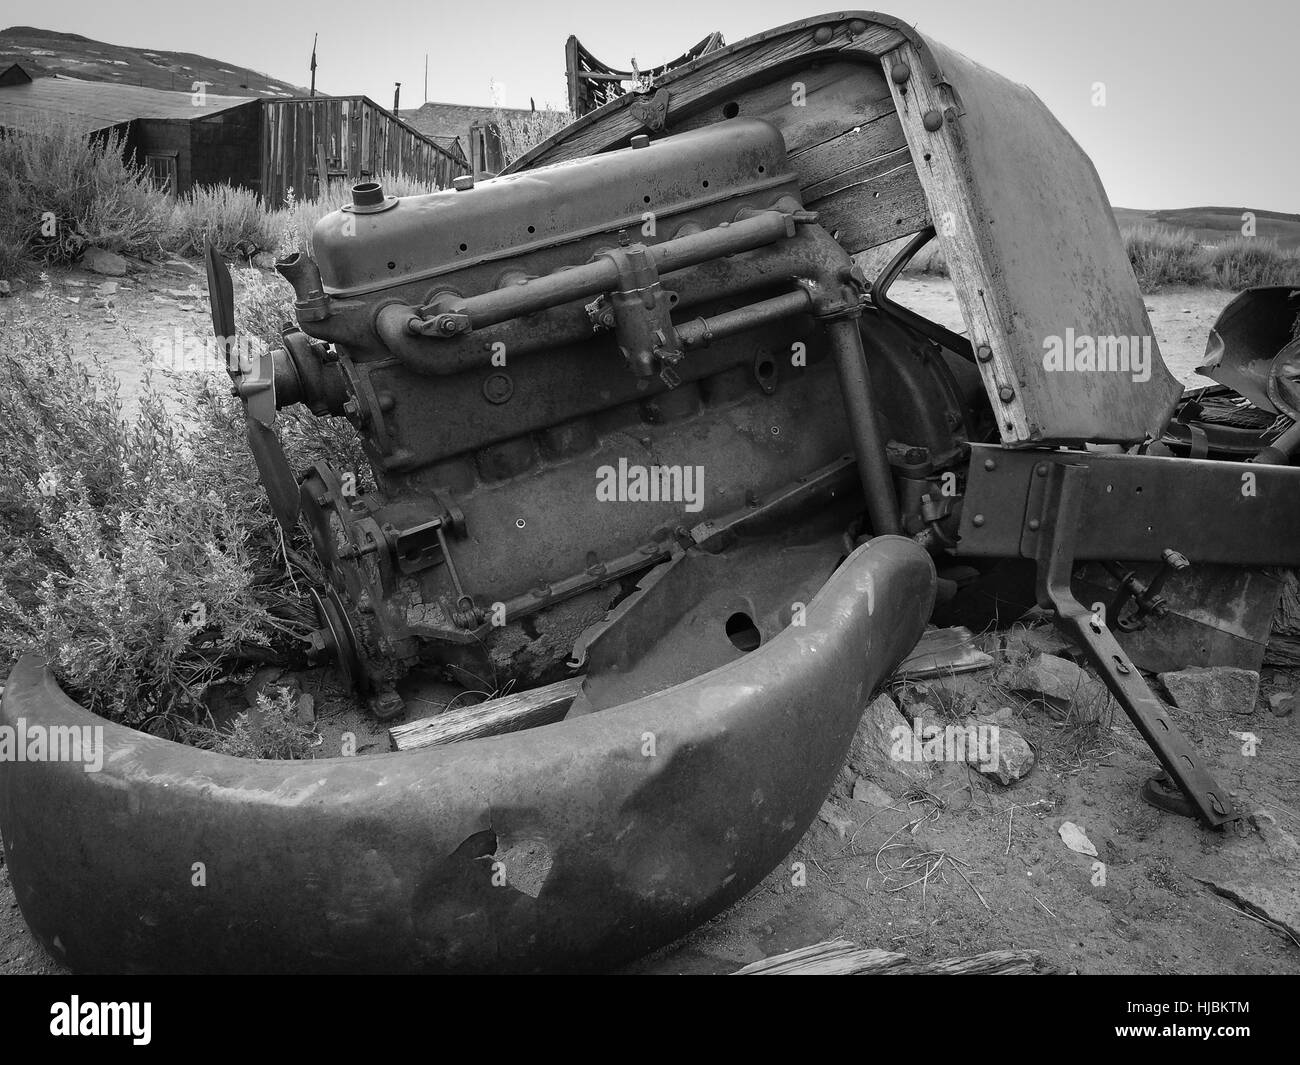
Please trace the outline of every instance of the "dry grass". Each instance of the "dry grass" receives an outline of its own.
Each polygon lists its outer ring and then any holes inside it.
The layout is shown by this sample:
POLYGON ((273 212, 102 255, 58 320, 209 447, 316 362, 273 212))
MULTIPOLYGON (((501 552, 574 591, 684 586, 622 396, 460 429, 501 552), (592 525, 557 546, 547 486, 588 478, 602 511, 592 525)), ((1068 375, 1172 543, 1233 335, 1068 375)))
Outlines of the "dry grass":
POLYGON ((573 122, 576 116, 566 110, 540 110, 525 114, 509 113, 498 109, 495 120, 506 164, 511 164, 530 150, 573 122))

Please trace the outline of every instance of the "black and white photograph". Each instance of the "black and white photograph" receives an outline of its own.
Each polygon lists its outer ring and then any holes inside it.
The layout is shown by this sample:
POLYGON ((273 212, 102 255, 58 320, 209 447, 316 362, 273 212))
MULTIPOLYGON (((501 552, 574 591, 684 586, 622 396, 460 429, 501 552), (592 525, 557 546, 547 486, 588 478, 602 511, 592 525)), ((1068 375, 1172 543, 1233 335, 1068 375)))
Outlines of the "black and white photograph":
MULTIPOLYGON (((22 983, 24 1026, 55 1043, 141 1046, 204 1009, 170 976, 761 975, 1107 976, 1124 980, 1014 985, 1036 1012, 1073 1002, 1082 1036, 1117 1042, 1250 1040, 1272 1022, 1261 977, 1300 974, 1300 269, 1299 8, 1271 2, 900 0, 886 13, 754 2, 224 3, 4 0, 0 49, 0 975, 59 977, 22 983)), ((1007 984, 960 991, 995 1009, 1007 984)))

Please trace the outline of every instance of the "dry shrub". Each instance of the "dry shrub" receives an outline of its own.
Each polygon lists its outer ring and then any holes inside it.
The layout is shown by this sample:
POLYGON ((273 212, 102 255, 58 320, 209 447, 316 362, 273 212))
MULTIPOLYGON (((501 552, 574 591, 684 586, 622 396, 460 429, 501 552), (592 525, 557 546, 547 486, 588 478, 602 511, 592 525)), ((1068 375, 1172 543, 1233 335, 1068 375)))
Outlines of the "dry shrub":
POLYGON ((526 113, 510 112, 498 109, 495 118, 496 131, 500 141, 506 165, 511 164, 530 150, 571 124, 576 119, 572 112, 565 110, 537 110, 526 113))
POLYGON ((1123 234, 1126 251, 1142 291, 1155 291, 1166 284, 1183 285, 1205 284, 1207 279, 1204 252, 1191 233, 1184 230, 1173 230, 1145 223, 1125 230, 1123 234))
POLYGON ((1208 271, 1214 284, 1235 291, 1257 286, 1288 285, 1300 285, 1300 251, 1283 249, 1271 238, 1237 236, 1207 251, 1208 271))
POLYGON ((164 243, 168 250, 184 255, 201 255, 208 240, 223 254, 231 254, 249 245, 255 250, 275 251, 281 237, 282 219, 264 209, 257 194, 251 190, 226 184, 197 186, 179 198, 172 212, 164 243))
POLYGON ((184 740, 193 746, 236 757, 290 760, 311 758, 321 736, 314 724, 299 721, 296 712, 297 693, 288 687, 272 686, 257 695, 257 710, 239 713, 225 729, 209 724, 196 724, 184 729, 184 740))
POLYGON ((25 254, 49 264, 74 262, 88 245, 118 252, 149 255, 158 253, 171 211, 170 197, 153 186, 146 170, 123 157, 124 141, 119 131, 91 135, 61 119, 46 119, 23 131, 9 131, 0 141, 0 245, 7 247, 6 257, 12 259, 15 247, 24 249, 25 254))
POLYGON ((125 416, 111 372, 76 360, 76 340, 39 318, 21 314, 0 324, 0 443, 6 454, 0 481, 0 671, 26 651, 41 654, 73 697, 109 719, 161 730, 195 715, 206 689, 234 664, 300 648, 308 625, 246 446, 242 420, 226 382, 215 377, 197 383, 192 422, 181 423, 174 415, 176 397, 150 376, 132 416, 125 416))

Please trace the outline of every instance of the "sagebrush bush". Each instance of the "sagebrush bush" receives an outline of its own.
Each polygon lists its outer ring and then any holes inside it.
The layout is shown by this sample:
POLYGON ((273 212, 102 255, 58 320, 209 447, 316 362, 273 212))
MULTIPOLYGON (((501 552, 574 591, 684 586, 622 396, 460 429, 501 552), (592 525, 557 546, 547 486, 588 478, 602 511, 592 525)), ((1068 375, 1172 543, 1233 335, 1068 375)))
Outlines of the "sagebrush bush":
POLYGON ((206 723, 189 726, 184 731, 185 742, 197 747, 236 757, 291 760, 312 758, 314 747, 319 746, 320 735, 314 723, 299 722, 296 712, 297 694, 288 687, 274 685, 257 695, 257 712, 240 712, 226 728, 219 728, 206 723))
POLYGON ((101 715, 138 727, 164 727, 194 715, 208 686, 237 664, 300 649, 309 624, 292 571, 247 450, 240 411, 224 379, 203 379, 194 386, 192 421, 177 421, 174 396, 149 377, 132 415, 124 415, 114 377, 104 368, 75 361, 76 341, 44 320, 20 314, 0 322, 0 443, 7 457, 0 474, 0 659, 0 671, 25 652, 41 653, 72 696, 101 715))
POLYGON ((280 242, 282 221, 278 215, 265 210, 257 194, 251 190, 226 184, 196 186, 178 199, 172 211, 163 243, 167 250, 183 255, 200 255, 208 240, 223 254, 234 254, 240 245, 260 251, 275 251, 280 242))
POLYGON ((154 188, 146 169, 123 157, 124 143, 118 131, 89 135, 65 121, 51 119, 34 124, 30 129, 8 132, 0 141, 0 244, 21 249, 30 257, 49 264, 74 262, 88 245, 131 254, 157 254, 170 216, 171 202, 166 194, 154 188))
POLYGON ((1274 240, 1266 238, 1237 236, 1207 251, 1207 271, 1213 283, 1235 291, 1257 286, 1300 285, 1300 250, 1284 250, 1274 240))
POLYGON ((1188 285, 1204 284, 1208 281, 1205 253, 1189 231, 1169 229, 1145 223, 1123 230, 1125 249, 1141 288, 1145 291, 1154 291, 1167 284, 1188 285))
POLYGON ((575 118, 572 112, 565 110, 537 110, 526 113, 510 112, 498 108, 494 119, 506 165, 512 163, 532 149, 573 122, 575 118))

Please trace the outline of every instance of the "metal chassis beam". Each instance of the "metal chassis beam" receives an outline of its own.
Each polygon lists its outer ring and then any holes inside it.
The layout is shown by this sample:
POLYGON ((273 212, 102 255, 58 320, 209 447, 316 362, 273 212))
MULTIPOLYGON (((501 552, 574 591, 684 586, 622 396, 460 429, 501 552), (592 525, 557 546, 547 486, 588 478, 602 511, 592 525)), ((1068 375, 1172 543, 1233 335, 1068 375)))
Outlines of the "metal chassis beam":
POLYGON ((1062 463, 1092 471, 1081 489, 1079 524, 1073 531, 1075 559, 1105 561, 1160 561, 1164 548, 1174 548, 1195 564, 1300 566, 1300 468, 1206 460, 1064 451, 1016 450, 977 444, 973 446, 956 554, 968 557, 1035 558, 1047 470, 1062 463))

